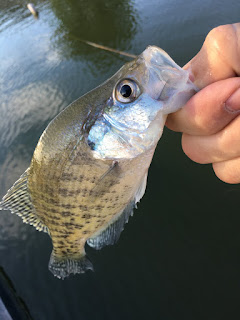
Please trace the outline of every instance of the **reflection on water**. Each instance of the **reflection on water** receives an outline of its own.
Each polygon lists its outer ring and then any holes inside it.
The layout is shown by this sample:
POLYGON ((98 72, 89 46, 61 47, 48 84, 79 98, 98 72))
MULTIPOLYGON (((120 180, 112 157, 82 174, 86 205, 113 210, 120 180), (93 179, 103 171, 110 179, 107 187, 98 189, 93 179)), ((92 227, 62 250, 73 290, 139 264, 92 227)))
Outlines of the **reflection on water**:
MULTIPOLYGON (((186 320, 205 319, 235 319, 239 302, 240 263, 239 258, 240 236, 239 232, 240 218, 238 211, 239 186, 229 186, 217 181, 209 166, 198 166, 186 158, 181 151, 179 136, 166 131, 159 145, 151 167, 147 192, 134 216, 126 227, 117 245, 106 248, 100 252, 86 248, 96 269, 95 273, 72 277, 62 282, 52 277, 47 267, 51 246, 47 235, 36 231, 30 226, 23 224, 20 218, 5 212, 0 212, 0 262, 13 280, 18 292, 25 300, 34 319, 44 320, 111 319, 182 319, 186 320)), ((27 8, 25 2, 18 0, 1 0, 0 6, 0 196, 4 195, 7 190, 29 165, 35 147, 41 133, 52 118, 71 102, 109 77, 124 63, 130 59, 87 46, 78 39, 84 39, 136 54, 140 52, 149 44, 161 46, 182 66, 198 51, 207 32, 216 25, 239 21, 239 1, 232 0, 225 3, 214 0, 210 2, 194 1, 145 1, 141 0, 123 1, 42 0, 35 3, 40 13, 40 20, 35 20, 27 8)))
MULTIPOLYGON (((54 37, 58 38, 57 46, 66 49, 62 51, 68 56, 87 57, 88 61, 92 59, 97 63, 96 55, 94 50, 89 51, 86 45, 80 43, 78 39, 82 39, 87 40, 115 48, 118 48, 127 51, 131 49, 131 41, 136 33, 138 14, 131 1, 125 0, 121 1, 113 0, 103 0, 87 2, 83 0, 70 2, 62 0, 52 0, 50 1, 52 9, 58 19, 59 24, 54 37)), ((108 62, 102 61, 103 64, 108 62)))

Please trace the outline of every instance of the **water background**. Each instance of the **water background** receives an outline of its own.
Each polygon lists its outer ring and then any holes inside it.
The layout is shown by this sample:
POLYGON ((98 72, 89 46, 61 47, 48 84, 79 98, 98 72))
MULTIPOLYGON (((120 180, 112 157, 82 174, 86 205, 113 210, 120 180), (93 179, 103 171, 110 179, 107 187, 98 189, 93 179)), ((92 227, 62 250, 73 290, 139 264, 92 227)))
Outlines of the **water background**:
MULTIPOLYGON (((87 252, 95 267, 95 272, 71 277, 63 281, 54 278, 47 267, 51 249, 51 242, 48 236, 23 223, 20 218, 7 212, 0 212, 0 263, 12 280, 18 293, 26 303, 34 319, 39 320, 122 320, 147 319, 170 320, 203 320, 240 319, 240 212, 239 208, 240 186, 227 185, 216 178, 210 165, 199 165, 192 162, 182 153, 180 142, 181 136, 166 129, 156 151, 150 170, 146 194, 125 229, 116 245, 98 251, 88 248, 87 252)), ((103 0, 51 0, 34 1, 40 13, 39 20, 34 19, 26 7, 27 2, 18 0, 1 0, 0 5, 0 196, 4 195, 7 190, 29 165, 36 143, 47 124, 72 101, 110 77, 128 58, 87 46, 78 39, 84 39, 121 50, 137 54, 143 51, 147 45, 154 44, 166 50, 179 65, 183 65, 198 52, 207 33, 217 25, 240 21, 240 0, 170 0, 129 1, 103 0)))

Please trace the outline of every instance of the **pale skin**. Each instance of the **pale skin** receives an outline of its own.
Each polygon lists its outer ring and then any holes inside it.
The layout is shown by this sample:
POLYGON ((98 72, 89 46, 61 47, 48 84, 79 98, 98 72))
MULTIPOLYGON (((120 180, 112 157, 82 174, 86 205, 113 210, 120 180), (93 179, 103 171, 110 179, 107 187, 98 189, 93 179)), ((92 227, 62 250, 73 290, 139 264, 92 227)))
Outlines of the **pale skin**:
POLYGON ((192 160, 198 163, 203 164, 211 163, 216 176, 221 180, 227 183, 234 184, 240 183, 240 73, 240 23, 235 24, 220 26, 210 31, 200 51, 184 68, 190 70, 194 83, 201 89, 196 95, 192 97, 184 107, 176 113, 169 115, 166 123, 167 127, 175 131, 182 132, 182 148, 186 155, 192 160))

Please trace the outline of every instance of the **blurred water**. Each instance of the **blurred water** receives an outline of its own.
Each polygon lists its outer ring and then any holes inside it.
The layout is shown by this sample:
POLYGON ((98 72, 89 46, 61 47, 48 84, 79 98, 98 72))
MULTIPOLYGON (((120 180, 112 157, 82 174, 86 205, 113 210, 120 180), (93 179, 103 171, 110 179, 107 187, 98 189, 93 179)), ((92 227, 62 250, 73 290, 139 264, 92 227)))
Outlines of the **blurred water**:
MULTIPOLYGON (((193 163, 182 154, 179 135, 166 130, 160 142, 151 166, 146 194, 134 215, 130 220, 117 245, 98 251, 87 249, 96 271, 61 281, 54 278, 47 268, 52 243, 47 235, 37 232, 31 227, 22 223, 21 219, 6 212, 0 212, 0 263, 13 281, 19 294, 26 302, 34 319, 44 320, 79 319, 144 319, 148 318, 169 320, 176 319, 239 319, 240 273, 240 221, 238 205, 240 187, 223 184, 215 177, 210 166, 201 166, 193 163)), ((35 3, 41 18, 36 21, 26 8, 26 2, 18 0, 1 0, 0 6, 0 196, 4 195, 7 190, 28 166, 38 139, 49 121, 73 100, 102 82, 115 72, 128 58, 87 46, 78 39, 84 39, 137 54, 150 44, 158 45, 167 51, 180 65, 184 65, 199 50, 208 31, 215 26, 239 21, 240 11, 240 1, 197 1, 135 0, 130 1, 100 0, 91 1, 43 0, 35 3)))

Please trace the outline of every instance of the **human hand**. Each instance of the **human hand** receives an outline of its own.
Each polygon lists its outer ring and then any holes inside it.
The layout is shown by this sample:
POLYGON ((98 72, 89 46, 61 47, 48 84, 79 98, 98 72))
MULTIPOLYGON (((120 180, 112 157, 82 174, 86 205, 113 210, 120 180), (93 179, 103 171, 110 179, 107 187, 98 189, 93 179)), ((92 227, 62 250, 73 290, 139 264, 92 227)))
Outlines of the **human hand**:
POLYGON ((188 157, 194 161, 203 164, 212 163, 213 169, 218 178, 227 183, 240 183, 240 78, 238 77, 240 74, 240 23, 235 24, 220 26, 210 31, 200 51, 183 69, 189 69, 193 77, 194 82, 201 90, 191 98, 183 108, 177 112, 168 116, 166 123, 167 127, 175 131, 183 132, 182 139, 182 146, 183 150, 188 157))

